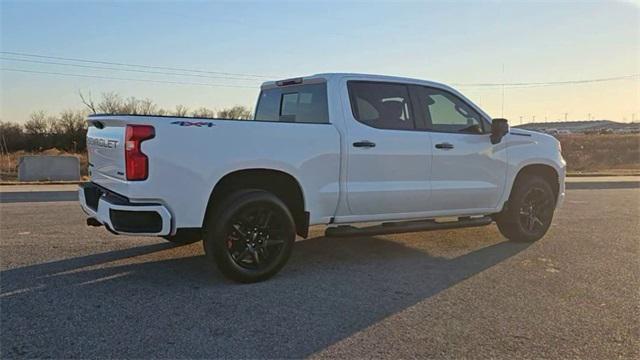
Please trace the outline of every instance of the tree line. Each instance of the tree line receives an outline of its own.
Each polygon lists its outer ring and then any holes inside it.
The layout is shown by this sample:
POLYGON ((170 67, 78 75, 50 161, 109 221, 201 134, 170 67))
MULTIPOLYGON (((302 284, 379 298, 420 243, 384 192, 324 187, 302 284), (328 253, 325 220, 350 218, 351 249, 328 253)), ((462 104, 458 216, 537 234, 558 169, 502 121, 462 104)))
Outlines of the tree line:
POLYGON ((56 115, 50 115, 43 111, 33 112, 24 124, 0 121, 0 151, 5 152, 12 152, 22 150, 32 152, 55 148, 69 152, 81 152, 86 150, 86 143, 85 139, 87 128, 86 117, 91 114, 122 114, 143 115, 188 116, 202 118, 250 119, 252 115, 251 110, 243 106, 235 106, 218 110, 202 107, 191 110, 182 105, 178 105, 172 110, 164 109, 149 99, 141 99, 134 97, 125 98, 114 92, 102 93, 100 100, 94 100, 91 94, 79 94, 85 108, 76 110, 65 110, 56 115))

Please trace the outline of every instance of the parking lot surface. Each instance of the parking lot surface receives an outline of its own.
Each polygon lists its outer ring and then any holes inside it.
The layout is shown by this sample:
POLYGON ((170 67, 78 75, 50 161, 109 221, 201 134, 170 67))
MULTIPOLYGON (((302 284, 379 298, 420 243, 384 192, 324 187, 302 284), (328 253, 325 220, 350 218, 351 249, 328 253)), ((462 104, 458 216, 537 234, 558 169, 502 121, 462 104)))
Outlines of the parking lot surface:
POLYGON ((322 229, 316 229, 310 239, 298 242, 288 265, 275 278, 259 284, 241 285, 225 280, 205 258, 200 243, 178 247, 157 238, 116 237, 103 229, 87 228, 78 203, 65 201, 4 203, 0 205, 0 358, 132 358, 295 358, 306 357, 369 358, 373 357, 494 358, 639 358, 640 352, 640 189, 568 190, 567 198, 546 237, 533 245, 505 242, 493 224, 489 227, 383 236, 333 239, 321 237, 322 229))

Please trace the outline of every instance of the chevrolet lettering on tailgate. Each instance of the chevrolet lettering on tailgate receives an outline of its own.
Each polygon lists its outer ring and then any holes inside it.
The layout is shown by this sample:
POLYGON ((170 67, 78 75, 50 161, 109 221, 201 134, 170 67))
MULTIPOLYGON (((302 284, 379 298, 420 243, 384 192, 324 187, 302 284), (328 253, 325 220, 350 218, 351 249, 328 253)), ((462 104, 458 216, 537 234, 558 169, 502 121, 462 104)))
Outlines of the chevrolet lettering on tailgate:
POLYGON ((118 140, 102 138, 91 137, 87 137, 87 144, 100 147, 107 148, 116 148, 118 143, 118 140))

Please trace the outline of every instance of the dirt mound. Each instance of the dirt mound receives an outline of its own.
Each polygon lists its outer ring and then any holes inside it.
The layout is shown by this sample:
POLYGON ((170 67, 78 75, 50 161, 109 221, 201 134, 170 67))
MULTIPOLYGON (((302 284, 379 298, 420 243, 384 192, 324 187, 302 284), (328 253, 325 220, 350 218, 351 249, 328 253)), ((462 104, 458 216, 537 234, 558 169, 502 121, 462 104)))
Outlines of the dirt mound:
POLYGON ((56 148, 51 148, 49 149, 44 150, 37 155, 40 155, 55 156, 64 155, 67 153, 63 151, 56 148))

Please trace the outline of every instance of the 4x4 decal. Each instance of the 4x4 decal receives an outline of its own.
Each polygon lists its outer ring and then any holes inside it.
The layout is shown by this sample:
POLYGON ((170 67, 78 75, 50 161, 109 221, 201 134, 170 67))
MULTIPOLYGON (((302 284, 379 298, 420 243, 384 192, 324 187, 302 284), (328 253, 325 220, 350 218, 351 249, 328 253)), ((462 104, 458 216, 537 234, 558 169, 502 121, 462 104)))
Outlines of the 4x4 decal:
POLYGON ((186 126, 205 127, 211 127, 215 126, 215 124, 211 122, 206 122, 202 121, 198 122, 182 121, 173 121, 175 122, 171 122, 171 124, 182 126, 186 126))

